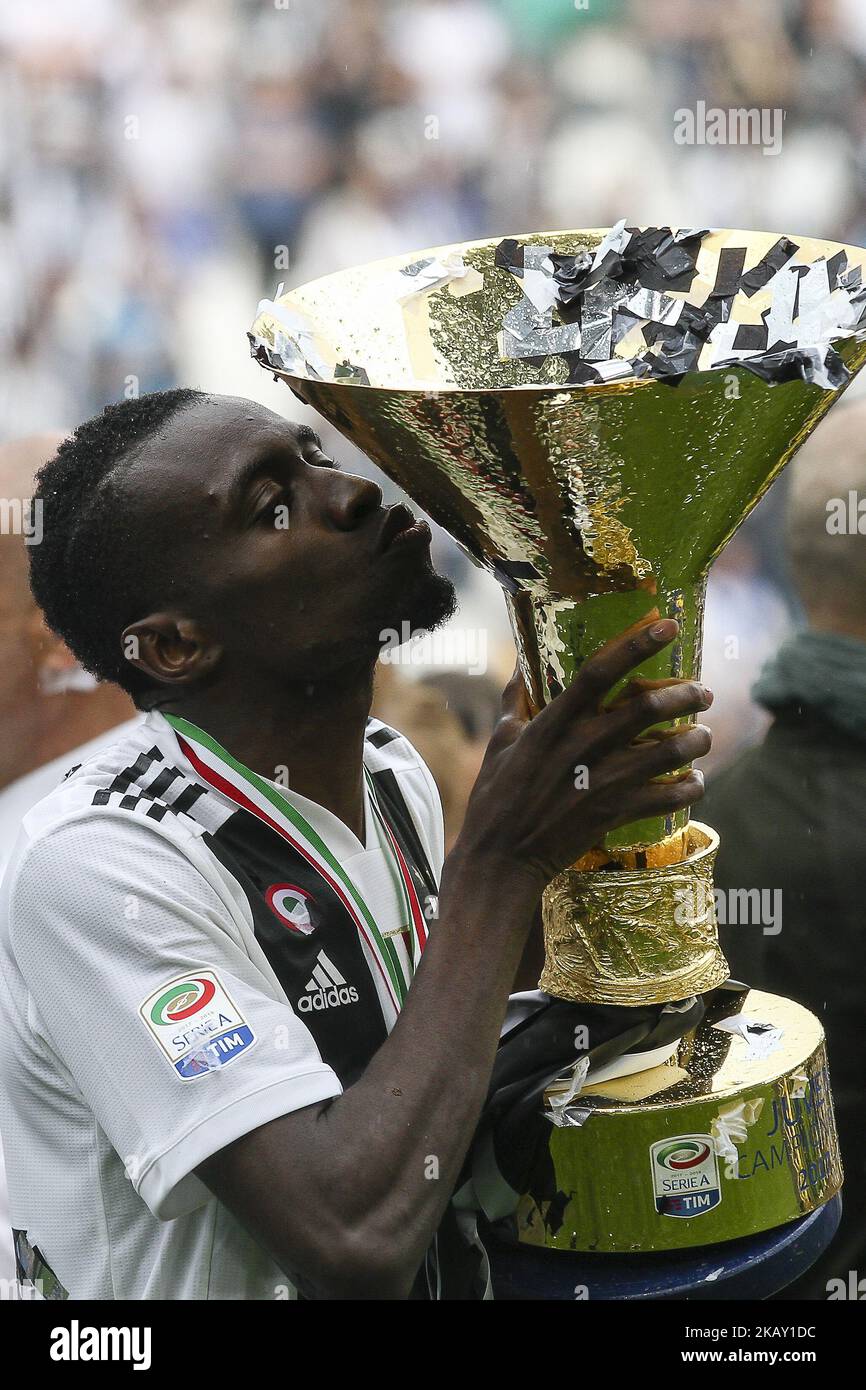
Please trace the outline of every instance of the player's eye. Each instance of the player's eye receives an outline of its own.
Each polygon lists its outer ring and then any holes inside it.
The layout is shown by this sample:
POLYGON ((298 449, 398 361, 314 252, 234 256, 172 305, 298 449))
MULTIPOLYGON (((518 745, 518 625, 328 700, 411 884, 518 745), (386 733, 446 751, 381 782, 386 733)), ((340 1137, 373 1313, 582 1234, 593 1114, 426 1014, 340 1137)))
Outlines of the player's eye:
POLYGON ((277 508, 285 508, 285 513, 288 513, 290 502, 290 492, 288 488, 271 483, 264 488, 261 496, 256 502, 254 512, 254 521, 256 525, 265 522, 273 525, 277 519, 277 508))

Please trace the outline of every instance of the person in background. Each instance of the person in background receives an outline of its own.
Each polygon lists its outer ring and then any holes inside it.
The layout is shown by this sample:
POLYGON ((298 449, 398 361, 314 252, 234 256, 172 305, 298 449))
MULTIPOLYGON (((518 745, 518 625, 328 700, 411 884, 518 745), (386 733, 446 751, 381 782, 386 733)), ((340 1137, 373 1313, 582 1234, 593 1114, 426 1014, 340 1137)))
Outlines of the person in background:
MULTIPOLYGON (((704 616, 701 668, 702 678, 714 691, 719 709, 718 721, 714 720, 712 756, 705 771, 709 779, 731 763, 743 750, 760 742, 770 723, 768 711, 753 700, 750 690, 765 662, 771 657, 792 629, 794 603, 788 601, 788 590, 779 587, 763 566, 769 552, 782 549, 779 539, 783 526, 784 505, 779 510, 770 545, 765 544, 765 508, 761 505, 760 530, 751 516, 715 562, 710 572, 704 616)), ((772 490, 766 501, 776 501, 772 490)))
POLYGON ((477 674, 467 671, 451 669, 436 671, 429 671, 420 677, 420 683, 429 689, 440 693, 446 705, 457 717, 467 739, 473 744, 480 745, 482 750, 486 747, 499 716, 499 687, 489 674, 477 674))
POLYGON ((28 586, 28 547, 39 543, 42 520, 39 512, 29 505, 35 472, 56 450, 64 435, 56 432, 30 436, 0 446, 0 496, 4 504, 0 537, 0 705, 3 729, 0 755, 0 872, 18 831, 11 811, 28 793, 28 776, 35 773, 33 799, 37 801, 70 764, 69 754, 135 714, 130 699, 115 687, 98 683, 84 671, 63 643, 46 628, 28 586), (52 781, 53 763, 60 759, 60 769, 52 781))
POLYGON ((792 576, 803 603, 807 624, 789 637, 763 669, 752 694, 774 717, 762 744, 745 752, 709 784, 701 815, 722 837, 714 879, 732 904, 734 889, 751 890, 750 902, 763 904, 759 919, 721 927, 722 942, 735 976, 758 988, 793 997, 822 1017, 827 1034, 830 1071, 846 1177, 842 1225, 826 1255, 781 1297, 824 1299, 831 1279, 866 1270, 866 1106, 861 1059, 866 982, 866 929, 863 906, 866 856, 866 517, 857 514, 866 498, 866 400, 837 410, 815 433, 793 467, 786 535, 792 576), (766 904, 773 904, 772 920, 763 920, 766 904))
MULTIPOLYGON (((0 445, 0 495, 4 503, 3 524, 0 534, 0 712, 0 879, 17 837, 23 815, 59 782, 66 771, 123 731, 138 721, 130 699, 116 687, 99 683, 86 673, 62 642, 45 627, 28 585, 27 545, 40 543, 40 517, 28 507, 36 470, 55 452, 64 435, 58 433, 43 433, 0 445)), ((14 1271, 2 1151, 0 1147, 0 1280, 13 1280, 14 1271)))

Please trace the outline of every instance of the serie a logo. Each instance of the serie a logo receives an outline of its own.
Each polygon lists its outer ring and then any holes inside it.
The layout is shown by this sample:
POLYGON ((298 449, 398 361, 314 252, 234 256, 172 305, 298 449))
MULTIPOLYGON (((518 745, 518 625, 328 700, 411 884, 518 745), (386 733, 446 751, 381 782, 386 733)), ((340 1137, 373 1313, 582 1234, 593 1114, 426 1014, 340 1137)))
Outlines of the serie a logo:
POLYGON ((711 1137, 707 1135, 681 1135, 658 1141, 651 1145, 650 1150, 656 1209, 660 1215, 678 1218, 692 1218, 708 1213, 722 1202, 716 1155, 711 1137))

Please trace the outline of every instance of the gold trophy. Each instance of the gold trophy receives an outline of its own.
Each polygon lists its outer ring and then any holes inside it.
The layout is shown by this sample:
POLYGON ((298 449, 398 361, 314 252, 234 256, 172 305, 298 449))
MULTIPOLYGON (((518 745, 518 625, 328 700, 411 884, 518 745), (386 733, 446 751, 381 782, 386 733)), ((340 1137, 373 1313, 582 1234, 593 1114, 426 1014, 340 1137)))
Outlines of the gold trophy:
MULTIPOLYGON (((807 238, 728 230, 628 228, 531 234, 439 247, 330 275, 261 304, 250 335, 254 356, 371 458, 503 584, 530 704, 536 711, 569 683, 585 658, 617 632, 655 615, 678 619, 679 640, 636 672, 649 679, 698 676, 706 578, 711 562, 866 359, 859 323, 865 250, 807 238)), ((708 1015, 667 1061, 638 1074, 584 1087, 549 1131, 555 1190, 522 1192, 518 1212, 520 1240, 565 1250, 636 1251, 706 1245, 776 1227, 811 1212, 835 1195, 842 1180, 821 1024, 797 1003, 755 991, 715 991, 729 973, 718 942, 711 877, 718 836, 684 811, 619 828, 549 886, 543 898, 546 961, 539 986, 560 998, 625 1006, 708 996, 708 1015)))

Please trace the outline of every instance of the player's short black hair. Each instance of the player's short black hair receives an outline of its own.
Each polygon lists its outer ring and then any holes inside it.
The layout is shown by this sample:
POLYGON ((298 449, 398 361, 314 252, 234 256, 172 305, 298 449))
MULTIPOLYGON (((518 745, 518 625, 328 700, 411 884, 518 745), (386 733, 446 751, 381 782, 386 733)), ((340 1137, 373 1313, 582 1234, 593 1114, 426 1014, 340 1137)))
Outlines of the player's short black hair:
POLYGON ((37 474, 34 500, 42 503, 42 541, 29 548, 31 590, 50 628, 62 638, 84 668, 100 679, 115 682, 138 702, 152 684, 124 655, 120 636, 126 626, 172 594, 177 599, 179 576, 166 567, 166 555, 137 513, 134 495, 127 485, 123 466, 137 448, 156 434, 176 413, 206 398, 203 393, 187 387, 148 394, 107 406, 100 414, 81 424, 37 474))

